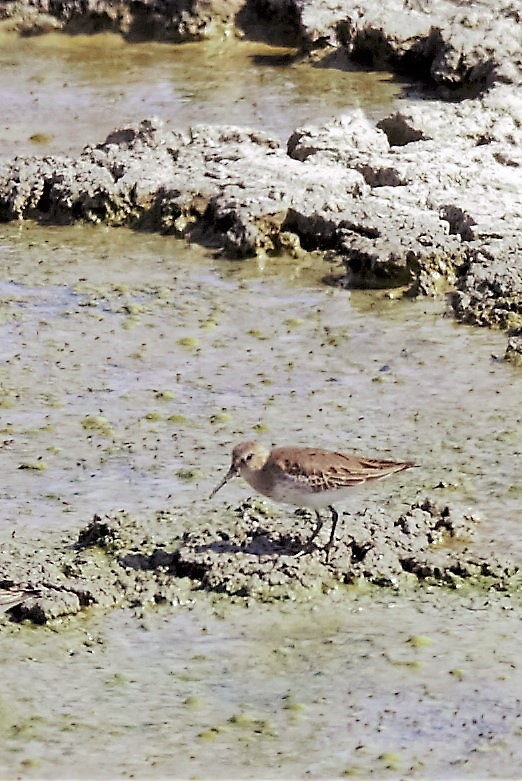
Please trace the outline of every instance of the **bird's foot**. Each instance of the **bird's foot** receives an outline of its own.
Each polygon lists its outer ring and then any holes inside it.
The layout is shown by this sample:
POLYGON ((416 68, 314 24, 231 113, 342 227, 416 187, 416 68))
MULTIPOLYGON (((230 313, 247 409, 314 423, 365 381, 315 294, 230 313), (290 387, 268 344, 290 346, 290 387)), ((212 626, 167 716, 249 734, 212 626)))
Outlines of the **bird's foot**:
POLYGON ((333 543, 329 542, 321 549, 324 551, 325 555, 325 563, 329 563, 330 557, 330 553, 332 548, 332 544, 333 543))

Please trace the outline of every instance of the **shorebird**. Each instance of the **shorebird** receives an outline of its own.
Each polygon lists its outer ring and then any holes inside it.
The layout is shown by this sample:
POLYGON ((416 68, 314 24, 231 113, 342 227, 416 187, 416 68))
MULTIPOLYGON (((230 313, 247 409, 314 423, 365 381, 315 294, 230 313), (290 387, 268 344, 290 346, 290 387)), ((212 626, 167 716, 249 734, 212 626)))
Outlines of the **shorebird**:
POLYGON ((309 549, 325 523, 318 510, 326 507, 330 510, 332 523, 329 540, 325 548, 327 554, 333 543, 339 515, 332 503, 347 499, 356 486, 383 479, 393 474, 414 467, 413 462, 400 462, 364 457, 309 447, 280 447, 269 450, 257 441, 244 441, 233 448, 231 465, 226 475, 210 494, 210 499, 234 477, 241 476, 259 493, 275 501, 299 507, 306 507, 315 510, 317 523, 306 545, 309 549))

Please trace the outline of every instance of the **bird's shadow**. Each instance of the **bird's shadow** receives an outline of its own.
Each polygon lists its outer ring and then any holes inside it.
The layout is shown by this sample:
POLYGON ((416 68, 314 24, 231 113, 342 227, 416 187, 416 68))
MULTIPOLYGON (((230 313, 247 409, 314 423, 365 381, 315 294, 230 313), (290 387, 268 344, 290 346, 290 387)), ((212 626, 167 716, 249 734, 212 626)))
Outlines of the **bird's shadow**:
POLYGON ((227 533, 222 533, 222 538, 209 543, 195 544, 193 548, 194 552, 199 553, 210 551, 217 554, 234 554, 241 553, 261 557, 279 555, 295 555, 304 551, 307 546, 307 542, 290 534, 286 535, 280 535, 276 538, 272 537, 273 533, 265 529, 257 529, 251 537, 240 543, 236 542, 227 533))
POLYGON ((306 550, 306 543, 292 535, 281 535, 276 539, 271 538, 271 532, 262 529, 256 531, 250 539, 240 543, 234 541, 227 533, 223 532, 221 539, 206 543, 192 543, 189 538, 179 550, 167 551, 159 547, 149 554, 138 552, 131 552, 124 555, 120 560, 120 564, 133 570, 153 570, 161 567, 168 571, 178 571, 181 560, 186 558, 187 549, 197 555, 209 552, 217 554, 244 554, 256 556, 259 558, 286 555, 293 556, 306 550), (185 554, 181 554, 181 549, 185 547, 185 554))

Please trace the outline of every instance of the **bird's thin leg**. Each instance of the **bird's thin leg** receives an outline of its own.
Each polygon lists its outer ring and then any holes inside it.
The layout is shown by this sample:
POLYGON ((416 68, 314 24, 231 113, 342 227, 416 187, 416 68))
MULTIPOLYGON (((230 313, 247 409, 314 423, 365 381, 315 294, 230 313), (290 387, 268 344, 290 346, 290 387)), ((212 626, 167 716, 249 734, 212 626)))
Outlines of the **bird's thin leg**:
POLYGON ((324 521, 317 510, 315 510, 316 517, 317 521, 316 525, 311 536, 302 550, 297 553, 297 557, 300 557, 308 553, 310 553, 313 547, 313 542, 323 527, 324 521))
POLYGON ((335 531, 339 516, 335 508, 331 505, 329 505, 328 508, 330 510, 332 518, 332 524, 330 536, 329 540, 325 548, 327 555, 327 559, 328 561, 329 552, 332 545, 334 541, 335 531))
POLYGON ((307 548, 309 548, 315 539, 318 535, 322 528, 324 523, 324 519, 322 519, 317 509, 315 512, 317 521, 317 523, 313 532, 307 543, 307 548))

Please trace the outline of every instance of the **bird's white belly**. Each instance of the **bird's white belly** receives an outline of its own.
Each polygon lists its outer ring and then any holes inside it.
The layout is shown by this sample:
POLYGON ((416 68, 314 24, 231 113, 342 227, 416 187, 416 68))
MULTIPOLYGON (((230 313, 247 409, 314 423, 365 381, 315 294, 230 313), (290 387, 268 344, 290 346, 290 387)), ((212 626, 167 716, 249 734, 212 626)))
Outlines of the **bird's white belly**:
POLYGON ((287 481, 282 481, 273 486, 270 496, 274 501, 299 507, 306 507, 312 509, 319 509, 355 498, 359 492, 361 486, 352 486, 344 488, 319 491, 313 491, 305 485, 296 484, 295 481, 289 480, 287 481))

